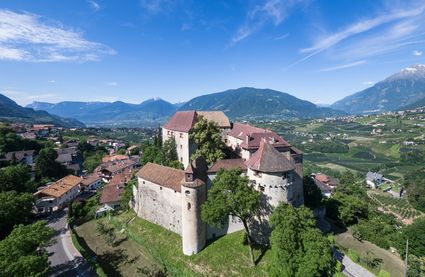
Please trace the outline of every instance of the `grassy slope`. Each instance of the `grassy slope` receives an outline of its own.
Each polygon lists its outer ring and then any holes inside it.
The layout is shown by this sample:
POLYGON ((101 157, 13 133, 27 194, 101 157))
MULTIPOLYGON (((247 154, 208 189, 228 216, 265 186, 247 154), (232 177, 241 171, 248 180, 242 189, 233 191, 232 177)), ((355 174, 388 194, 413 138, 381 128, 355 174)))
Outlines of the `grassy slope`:
MULTIPOLYGON (((197 254, 189 257, 182 254, 180 236, 159 226, 135 216, 134 212, 127 212, 112 218, 111 223, 115 225, 117 233, 124 228, 129 239, 123 242, 116 248, 109 247, 103 238, 97 235, 96 228, 96 221, 91 221, 77 228, 78 234, 84 238, 90 248, 98 253, 98 260, 107 273, 112 272, 114 276, 134 276, 136 271, 137 267, 148 266, 148 268, 158 268, 165 267, 172 276, 266 276, 270 257, 270 251, 266 252, 256 267, 252 267, 249 256, 248 247, 242 244, 243 232, 237 232, 220 238, 208 245, 204 250, 197 254), (127 260, 119 257, 121 247, 126 249, 127 260), (112 259, 116 259, 121 262, 114 265, 109 264, 112 259), (131 261, 137 257, 136 261, 131 261)), ((260 257, 260 251, 255 251, 255 256, 260 257)))

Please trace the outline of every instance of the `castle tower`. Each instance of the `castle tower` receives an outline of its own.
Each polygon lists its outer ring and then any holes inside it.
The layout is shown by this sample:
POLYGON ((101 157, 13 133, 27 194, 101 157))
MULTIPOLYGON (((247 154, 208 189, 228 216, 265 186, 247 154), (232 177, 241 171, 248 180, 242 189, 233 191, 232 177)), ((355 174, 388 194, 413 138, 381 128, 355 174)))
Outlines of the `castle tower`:
POLYGON ((201 205, 206 201, 206 186, 205 182, 195 176, 193 167, 190 163, 185 171, 185 179, 182 184, 181 190, 182 208, 182 235, 183 253, 186 255, 192 255, 197 253, 205 247, 206 241, 206 224, 201 219, 201 205))

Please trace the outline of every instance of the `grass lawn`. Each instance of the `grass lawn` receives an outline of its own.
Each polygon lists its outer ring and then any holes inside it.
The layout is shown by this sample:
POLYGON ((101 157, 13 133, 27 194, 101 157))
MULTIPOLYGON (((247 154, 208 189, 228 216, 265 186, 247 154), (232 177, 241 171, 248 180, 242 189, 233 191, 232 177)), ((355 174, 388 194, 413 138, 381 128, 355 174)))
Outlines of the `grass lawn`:
POLYGON ((173 276, 267 276, 267 270, 271 256, 270 251, 255 250, 255 256, 259 261, 256 267, 251 266, 248 246, 243 245, 243 231, 237 232, 220 238, 211 243, 199 253, 190 257, 183 255, 180 236, 159 226, 137 217, 134 212, 127 212, 113 217, 109 222, 107 218, 99 219, 107 224, 115 227, 118 245, 114 247, 107 245, 105 238, 96 231, 97 220, 90 221, 76 228, 78 235, 83 238, 90 249, 97 254, 97 260, 108 276, 131 276, 142 275, 136 270, 143 267, 152 270, 165 269, 173 276))
MULTIPOLYGON (((181 247, 181 237, 178 235, 159 226, 137 217, 134 212, 129 212, 113 217, 112 221, 118 229, 124 228, 129 236, 130 240, 135 241, 159 263, 163 265, 173 276, 267 276, 266 270, 270 261, 270 251, 266 251, 255 268, 252 266, 249 257, 248 246, 242 244, 243 236, 243 232, 237 232, 220 238, 210 244, 203 250, 199 253, 190 257, 183 255, 181 247)), ((259 257, 261 254, 260 250, 255 252, 255 257, 259 257)))
POLYGON ((75 228, 78 235, 83 238, 87 245, 91 249, 92 255, 96 252, 97 261, 108 276, 142 276, 137 271, 138 268, 149 268, 149 270, 160 269, 161 267, 143 247, 130 239, 126 239, 126 236, 117 232, 117 236, 116 240, 118 245, 114 247, 110 246, 106 243, 105 237, 98 234, 96 230, 97 225, 95 219, 75 228))
POLYGON ((337 245, 344 249, 352 249, 360 255, 360 257, 364 256, 368 250, 372 250, 375 255, 383 260, 380 268, 386 271, 391 273, 391 277, 404 277, 404 262, 398 256, 367 241, 360 242, 353 237, 349 232, 346 232, 335 236, 335 241, 337 245))

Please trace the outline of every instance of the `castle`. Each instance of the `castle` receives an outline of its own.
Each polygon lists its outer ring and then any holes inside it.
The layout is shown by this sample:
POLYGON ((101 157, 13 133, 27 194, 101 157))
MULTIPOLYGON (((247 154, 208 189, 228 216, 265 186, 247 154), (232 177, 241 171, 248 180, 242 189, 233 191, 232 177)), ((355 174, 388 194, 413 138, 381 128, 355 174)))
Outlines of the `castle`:
POLYGON ((196 254, 204 248, 207 240, 243 229, 243 225, 238 218, 229 217, 228 224, 222 228, 216 228, 201 221, 201 205, 206 201, 208 192, 218 171, 222 168, 227 169, 240 168, 249 178, 256 190, 260 191, 266 200, 264 204, 275 207, 282 202, 298 206, 303 204, 303 186, 302 173, 303 153, 292 146, 281 137, 269 129, 263 129, 240 123, 231 123, 225 114, 219 111, 182 111, 177 113, 162 127, 162 137, 164 141, 174 137, 179 160, 185 167, 185 171, 151 163, 144 165, 137 174, 138 180, 138 186, 133 188, 133 199, 131 204, 138 216, 172 231, 182 236, 183 253, 187 255, 196 254), (223 141, 234 158, 219 160, 214 165, 208 165, 202 157, 190 162, 190 157, 196 150, 196 144, 190 140, 189 134, 201 116, 209 121, 215 122, 220 128, 223 141))

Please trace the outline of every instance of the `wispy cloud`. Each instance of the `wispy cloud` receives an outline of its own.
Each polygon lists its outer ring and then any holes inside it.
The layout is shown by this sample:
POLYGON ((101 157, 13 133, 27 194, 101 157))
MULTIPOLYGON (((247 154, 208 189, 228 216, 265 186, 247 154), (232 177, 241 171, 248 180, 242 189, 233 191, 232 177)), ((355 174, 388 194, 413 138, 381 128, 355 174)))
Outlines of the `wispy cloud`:
POLYGON ((102 56, 116 53, 113 49, 103 44, 90 41, 84 38, 82 33, 66 28, 61 24, 57 22, 48 21, 38 15, 30 13, 18 13, 8 10, 0 9, 0 60, 28 61, 33 62, 49 62, 72 61, 76 62, 95 61, 100 60, 102 56))
POLYGON ((49 80, 48 82, 52 84, 55 83, 55 80, 49 80))
POLYGON ((140 0, 140 4, 141 8, 151 14, 157 14, 162 12, 166 10, 172 5, 174 1, 170 0, 140 0))
POLYGON ((412 6, 402 9, 394 9, 386 11, 371 18, 361 20, 349 25, 341 30, 318 38, 311 46, 301 49, 300 53, 305 54, 304 56, 288 66, 288 68, 311 58, 326 50, 335 48, 347 41, 351 41, 348 45, 344 45, 340 50, 340 58, 362 58, 388 52, 412 44, 420 43, 418 40, 406 39, 415 32, 420 24, 415 21, 421 18, 425 11, 425 5, 418 6, 412 6), (364 34, 368 33, 374 31, 374 34, 364 38, 364 34), (387 25, 388 28, 379 28, 387 25))
POLYGON ((363 82, 363 86, 364 85, 370 86, 374 84, 374 82, 372 81, 367 81, 363 82))
POLYGON ((423 54, 423 52, 418 50, 415 50, 411 53, 415 56, 422 56, 423 54))
POLYGON ((332 67, 325 68, 318 70, 318 72, 322 72, 335 71, 350 68, 365 64, 366 62, 366 60, 362 60, 354 62, 345 64, 332 67))
POLYGON ((276 26, 280 25, 289 15, 291 10, 296 6, 300 4, 306 4, 310 2, 309 0, 265 0, 262 4, 254 6, 248 13, 245 21, 243 25, 239 27, 236 33, 231 40, 231 46, 245 39, 254 33, 258 31, 263 28, 267 24, 273 24, 276 26))
POLYGON ((50 101, 48 102, 60 101, 60 99, 57 95, 53 93, 35 92, 30 92, 22 91, 18 89, 14 88, 2 88, 2 93, 16 102, 21 105, 24 106, 34 101, 50 101))
POLYGON ((110 86, 118 86, 118 82, 112 81, 108 81, 110 82, 105 82, 105 85, 110 86))
POLYGON ((277 41, 285 39, 289 36, 289 33, 286 33, 284 34, 273 38, 273 40, 277 41))
POLYGON ((92 0, 88 0, 88 2, 90 5, 90 6, 94 12, 95 12, 99 11, 101 7, 100 6, 98 3, 92 0))

